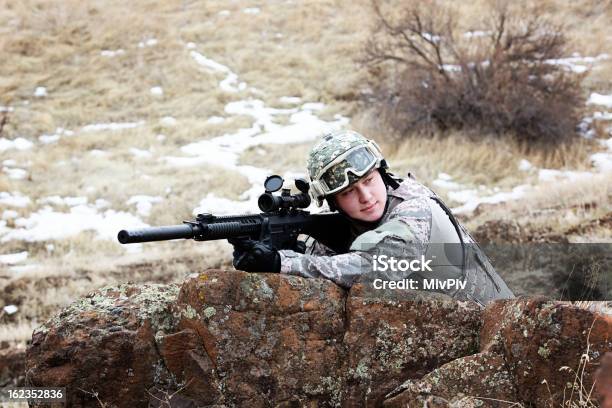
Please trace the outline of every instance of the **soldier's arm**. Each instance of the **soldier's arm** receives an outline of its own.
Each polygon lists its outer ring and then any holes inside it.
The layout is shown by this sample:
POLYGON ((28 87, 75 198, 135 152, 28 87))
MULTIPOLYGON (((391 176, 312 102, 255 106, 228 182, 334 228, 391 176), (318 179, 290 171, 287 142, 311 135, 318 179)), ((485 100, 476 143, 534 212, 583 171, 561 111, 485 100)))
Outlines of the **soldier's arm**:
POLYGON ((426 201, 413 200, 402 203, 395 208, 388 221, 378 227, 359 236, 353 243, 348 253, 329 256, 306 255, 289 250, 283 250, 279 251, 281 259, 281 273, 313 278, 327 278, 346 288, 350 287, 365 273, 372 272, 373 256, 385 254, 399 259, 404 258, 417 257, 424 253, 425 245, 429 238, 431 222, 431 212, 426 201))
POLYGON ((364 254, 357 252, 352 252, 330 256, 310 255, 303 254, 290 250, 279 250, 281 261, 281 273, 300 276, 310 278, 325 278, 333 281, 340 286, 347 288, 351 287, 356 280, 362 273, 365 269, 364 265, 370 262, 364 254))
POLYGON ((311 237, 310 237, 305 241, 306 249, 305 253, 310 255, 325 256, 330 256, 338 254, 333 250, 311 237))

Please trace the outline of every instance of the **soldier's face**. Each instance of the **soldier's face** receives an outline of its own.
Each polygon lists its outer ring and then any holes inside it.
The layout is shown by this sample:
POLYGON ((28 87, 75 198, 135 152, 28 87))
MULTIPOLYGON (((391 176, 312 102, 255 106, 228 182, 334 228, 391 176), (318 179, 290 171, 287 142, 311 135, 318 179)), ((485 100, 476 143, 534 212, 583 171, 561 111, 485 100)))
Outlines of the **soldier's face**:
POLYGON ((366 221, 376 221, 380 219, 383 214, 385 208, 387 197, 387 192, 386 187, 378 170, 374 170, 346 189, 335 196, 337 205, 350 217, 357 220, 366 221))

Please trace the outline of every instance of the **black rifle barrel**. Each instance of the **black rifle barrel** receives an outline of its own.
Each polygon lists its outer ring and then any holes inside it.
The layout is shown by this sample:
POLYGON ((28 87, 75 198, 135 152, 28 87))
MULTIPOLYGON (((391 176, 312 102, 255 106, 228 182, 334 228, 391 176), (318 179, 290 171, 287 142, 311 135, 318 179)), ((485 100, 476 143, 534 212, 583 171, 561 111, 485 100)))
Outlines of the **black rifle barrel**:
POLYGON ((118 234, 118 241, 123 244, 130 243, 137 243, 155 241, 159 241, 177 239, 192 239, 197 233, 197 227, 189 224, 180 224, 182 225, 163 226, 159 227, 147 228, 132 230, 121 230, 118 234))

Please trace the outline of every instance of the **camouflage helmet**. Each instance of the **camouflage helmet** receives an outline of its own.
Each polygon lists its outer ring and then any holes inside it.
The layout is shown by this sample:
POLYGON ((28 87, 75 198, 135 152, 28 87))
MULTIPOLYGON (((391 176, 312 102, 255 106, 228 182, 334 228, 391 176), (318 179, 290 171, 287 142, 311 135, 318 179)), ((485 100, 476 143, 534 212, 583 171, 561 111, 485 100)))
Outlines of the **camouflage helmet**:
POLYGON ((342 130, 326 134, 312 149, 308 157, 307 166, 311 182, 310 193, 317 205, 321 206, 325 197, 338 193, 357 181, 373 168, 387 167, 379 147, 374 141, 367 139, 357 132, 346 130, 342 130))

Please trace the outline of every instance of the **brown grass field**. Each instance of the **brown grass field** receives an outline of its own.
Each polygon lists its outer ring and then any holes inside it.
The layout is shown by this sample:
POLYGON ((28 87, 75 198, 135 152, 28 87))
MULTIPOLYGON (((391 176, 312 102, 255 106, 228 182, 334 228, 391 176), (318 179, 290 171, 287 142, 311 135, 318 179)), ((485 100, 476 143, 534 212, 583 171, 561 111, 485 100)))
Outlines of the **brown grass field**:
MULTIPOLYGON (((612 212, 612 178, 609 173, 584 182, 539 183, 535 174, 516 170, 521 158, 541 169, 592 170, 588 155, 600 150, 598 143, 580 138, 570 146, 537 152, 509 140, 488 138, 477 142, 458 131, 428 139, 412 135, 395 135, 356 99, 367 73, 356 64, 374 21, 370 2, 329 0, 252 2, 143 0, 119 1, 0 0, 0 106, 9 107, 0 137, 11 140, 21 137, 36 143, 34 149, 0 151, 0 162, 13 160, 29 174, 23 179, 14 179, 0 171, 0 191, 20 192, 34 203, 25 209, 0 205, 0 212, 11 209, 24 218, 38 208, 37 200, 50 196, 85 196, 90 203, 104 198, 113 210, 135 212, 135 207, 125 203, 133 194, 164 197, 143 220, 152 225, 175 224, 192 217, 192 211, 208 192, 234 200, 250 186, 245 176, 226 168, 206 165, 176 168, 164 164, 161 157, 182 155, 180 148, 189 143, 212 138, 253 125, 253 118, 246 115, 226 115, 225 104, 253 97, 276 109, 292 107, 279 97, 300 97, 303 102, 323 102, 326 107, 318 117, 331 121, 337 113, 350 118, 349 126, 379 141, 397 175, 410 171, 428 185, 443 171, 468 188, 483 185, 506 190, 524 182, 537 185, 533 193, 521 200, 493 206, 489 211, 463 217, 470 229, 492 219, 512 219, 534 228, 546 227, 563 234, 573 229, 572 239, 581 242, 612 242, 610 224, 596 222, 612 212), (218 87, 225 74, 203 70, 189 53, 193 50, 230 68, 249 88, 232 94, 218 87), (99 123, 140 123, 138 127, 117 131, 82 132, 83 126, 99 123), (74 136, 63 136, 55 143, 44 145, 37 138, 55 133, 58 127, 76 132, 74 136), (136 158, 130 151, 131 147, 152 152, 149 158, 136 158), (223 123, 207 123, 210 116, 228 116, 223 123), (47 96, 34 97, 36 87, 46 87, 47 96), (110 57, 100 53, 122 49, 123 53, 110 57), (163 96, 150 93, 152 87, 163 87, 163 96), (162 118, 169 116, 177 120, 174 126, 162 118)), ((179 282, 186 274, 212 267, 230 267, 230 246, 224 243, 169 242, 146 244, 140 253, 128 253, 117 242, 99 239, 88 230, 70 238, 32 242, 17 240, 0 243, 0 255, 28 251, 32 269, 16 272, 0 262, 0 307, 14 303, 19 309, 15 315, 0 315, 0 344, 24 344, 32 329, 77 297, 102 286, 122 282, 179 282)), ((583 82, 585 98, 592 92, 612 94, 612 1, 579 0, 571 3, 561 0, 519 1, 515 4, 526 13, 540 13, 566 26, 569 40, 568 55, 596 56, 607 52, 611 57, 594 65, 583 82)), ((239 164, 270 168, 274 172, 302 172, 311 142, 291 145, 263 145, 242 152, 239 164)), ((434 3, 454 7, 460 26, 465 30, 479 30, 492 2, 479 0, 470 3, 441 0, 434 3)), ((612 122, 597 123, 599 137, 605 137, 612 122)), ((590 106, 586 112, 603 109, 590 106)))

